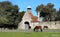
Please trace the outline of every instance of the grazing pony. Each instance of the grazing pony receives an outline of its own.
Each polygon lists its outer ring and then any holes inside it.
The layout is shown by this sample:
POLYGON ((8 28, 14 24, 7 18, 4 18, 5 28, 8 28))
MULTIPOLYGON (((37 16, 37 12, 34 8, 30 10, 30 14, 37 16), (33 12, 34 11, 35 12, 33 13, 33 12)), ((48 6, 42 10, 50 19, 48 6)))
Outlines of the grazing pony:
POLYGON ((36 26, 34 29, 34 31, 38 31, 36 32, 41 31, 42 33, 42 26, 36 26))
POLYGON ((48 29, 48 26, 44 26, 43 29, 48 29))

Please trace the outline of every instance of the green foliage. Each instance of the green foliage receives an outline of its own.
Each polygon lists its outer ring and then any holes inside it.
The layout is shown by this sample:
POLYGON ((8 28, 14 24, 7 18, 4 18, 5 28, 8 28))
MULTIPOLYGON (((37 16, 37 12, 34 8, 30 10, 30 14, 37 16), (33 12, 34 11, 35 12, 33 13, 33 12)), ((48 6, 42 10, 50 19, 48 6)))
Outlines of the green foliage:
POLYGON ((59 9, 56 13, 56 18, 55 16, 56 21, 60 21, 60 7, 59 9))
MULTIPOLYGON (((17 5, 13 5, 11 2, 7 1, 2 1, 4 2, 0 2, 0 16, 1 14, 0 19, 1 20, 0 23, 7 24, 15 24, 15 22, 18 17, 18 10, 19 10, 17 5)), ((17 19, 17 21, 18 21, 18 20, 17 19)), ((17 23, 16 22, 16 24, 17 24, 17 23)))
POLYGON ((17 5, 13 5, 11 2, 7 1, 2 1, 4 2, 0 2, 0 24, 11 24, 18 25, 18 23, 22 20, 23 14, 24 16, 25 11, 19 12, 19 9, 17 5))
POLYGON ((0 24, 7 24, 8 22, 8 21, 5 15, 3 16, 0 15, 0 24))
POLYGON ((56 9, 54 8, 54 4, 48 3, 47 5, 43 5, 43 4, 37 6, 36 9, 37 12, 40 12, 40 17, 44 17, 45 19, 45 20, 49 21, 52 20, 50 21, 55 20, 54 17, 55 19, 56 9))

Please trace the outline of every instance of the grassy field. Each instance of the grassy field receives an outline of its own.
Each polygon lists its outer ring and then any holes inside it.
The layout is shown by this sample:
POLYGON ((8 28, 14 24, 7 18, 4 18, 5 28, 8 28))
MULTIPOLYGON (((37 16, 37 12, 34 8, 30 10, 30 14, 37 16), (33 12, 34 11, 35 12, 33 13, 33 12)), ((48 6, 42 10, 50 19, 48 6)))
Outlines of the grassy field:
POLYGON ((57 32, 53 33, 55 32, 0 32, 0 37, 60 37, 60 31, 59 33, 57 32))

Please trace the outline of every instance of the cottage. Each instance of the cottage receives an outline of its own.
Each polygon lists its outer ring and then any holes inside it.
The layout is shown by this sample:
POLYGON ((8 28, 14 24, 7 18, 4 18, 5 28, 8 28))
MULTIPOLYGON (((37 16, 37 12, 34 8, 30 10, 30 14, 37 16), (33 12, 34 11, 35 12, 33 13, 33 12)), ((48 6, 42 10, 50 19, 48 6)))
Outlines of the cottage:
POLYGON ((19 24, 19 29, 29 29, 30 26, 31 28, 32 29, 37 25, 38 25, 39 22, 38 17, 34 16, 33 15, 31 10, 32 10, 30 6, 28 6, 27 9, 27 11, 24 15, 21 22, 19 24))

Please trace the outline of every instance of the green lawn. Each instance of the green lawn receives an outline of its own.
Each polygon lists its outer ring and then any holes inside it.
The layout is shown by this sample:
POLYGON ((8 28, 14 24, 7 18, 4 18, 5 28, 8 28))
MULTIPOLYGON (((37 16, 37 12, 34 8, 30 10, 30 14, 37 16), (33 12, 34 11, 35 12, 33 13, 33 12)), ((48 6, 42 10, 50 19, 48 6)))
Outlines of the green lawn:
POLYGON ((50 32, 0 32, 0 37, 60 37, 60 31, 59 33, 55 32, 56 33, 50 32))

